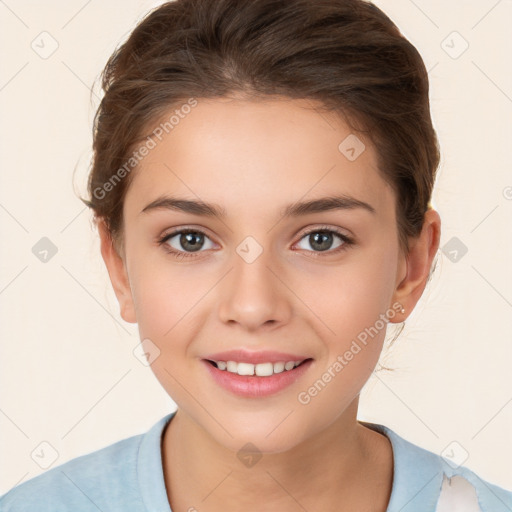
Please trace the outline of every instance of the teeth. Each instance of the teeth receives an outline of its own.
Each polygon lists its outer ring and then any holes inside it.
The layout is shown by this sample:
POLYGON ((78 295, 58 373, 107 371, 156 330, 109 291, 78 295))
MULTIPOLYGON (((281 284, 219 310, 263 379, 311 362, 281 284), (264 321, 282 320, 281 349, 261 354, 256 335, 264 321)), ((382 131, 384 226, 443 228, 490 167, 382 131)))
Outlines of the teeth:
POLYGON ((255 371, 255 365, 247 363, 243 363, 241 362, 237 364, 237 373, 240 375, 254 375, 255 371))
POLYGON ((288 361, 290 362, 286 362, 284 367, 286 371, 287 370, 290 370, 294 368, 295 366, 295 362, 293 361, 288 361))
POLYGON ((269 376, 273 374, 274 373, 273 364, 270 362, 266 363, 262 363, 255 365, 255 374, 258 376, 269 376))
POLYGON ((273 364, 273 372, 275 373, 279 373, 283 372, 285 367, 285 363, 283 362, 278 362, 273 364))
POLYGON ((303 362, 299 360, 297 361, 279 362, 273 363, 269 362, 256 364, 242 362, 238 363, 234 361, 214 361, 214 362, 219 370, 227 370, 228 372, 235 373, 242 376, 247 376, 254 375, 262 377, 268 376, 291 370, 303 362))

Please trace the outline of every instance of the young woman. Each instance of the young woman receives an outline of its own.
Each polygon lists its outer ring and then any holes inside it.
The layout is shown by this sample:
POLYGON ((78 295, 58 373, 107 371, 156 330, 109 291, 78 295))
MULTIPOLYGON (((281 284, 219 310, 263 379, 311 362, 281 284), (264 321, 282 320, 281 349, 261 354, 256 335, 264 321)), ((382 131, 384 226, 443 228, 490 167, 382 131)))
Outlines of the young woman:
POLYGON ((1 511, 138 511, 188 512, 317 511, 428 512, 436 510, 512 511, 512 493, 479 478, 474 472, 407 441, 384 425, 357 421, 359 393, 377 365, 389 323, 403 323, 423 294, 439 244, 441 221, 430 200, 440 154, 429 111, 427 71, 419 54, 381 10, 362 0, 179 0, 164 4, 148 15, 108 61, 103 77, 104 95, 96 117, 88 203, 94 213, 101 240, 101 251, 125 321, 138 324, 142 345, 155 376, 179 407, 144 433, 72 460, 16 487, 0 499, 1 511))

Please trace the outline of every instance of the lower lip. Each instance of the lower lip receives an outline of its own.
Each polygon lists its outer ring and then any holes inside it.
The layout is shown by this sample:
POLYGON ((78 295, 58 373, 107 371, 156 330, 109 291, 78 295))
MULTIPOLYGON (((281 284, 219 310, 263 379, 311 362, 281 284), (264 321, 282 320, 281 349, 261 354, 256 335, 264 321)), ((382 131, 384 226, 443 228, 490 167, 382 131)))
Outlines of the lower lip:
POLYGON ((248 397, 263 397, 271 395, 280 391, 291 385, 301 377, 308 369, 313 361, 310 359, 293 369, 269 376, 262 377, 258 376, 243 376, 224 370, 220 370, 204 359, 203 362, 213 379, 223 388, 239 396, 248 397))

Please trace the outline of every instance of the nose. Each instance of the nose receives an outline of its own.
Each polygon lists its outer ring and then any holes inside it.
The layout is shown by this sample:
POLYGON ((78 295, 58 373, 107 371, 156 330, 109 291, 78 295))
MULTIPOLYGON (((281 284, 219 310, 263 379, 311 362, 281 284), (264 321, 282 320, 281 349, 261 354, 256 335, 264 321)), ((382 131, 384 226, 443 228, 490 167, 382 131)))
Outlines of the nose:
POLYGON ((226 324, 237 324, 246 331, 255 331, 259 329, 274 329, 288 322, 292 312, 292 306, 290 302, 290 291, 278 276, 279 270, 271 260, 269 252, 265 251, 254 261, 249 262, 235 253, 231 261, 232 269, 221 283, 219 290, 218 314, 221 321, 226 324))

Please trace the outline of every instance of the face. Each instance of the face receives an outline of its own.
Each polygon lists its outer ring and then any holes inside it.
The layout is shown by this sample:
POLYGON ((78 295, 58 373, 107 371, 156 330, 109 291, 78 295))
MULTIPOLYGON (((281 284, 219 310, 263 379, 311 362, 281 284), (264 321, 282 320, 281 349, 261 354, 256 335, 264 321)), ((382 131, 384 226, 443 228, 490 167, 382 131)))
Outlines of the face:
POLYGON ((124 269, 128 286, 115 286, 125 320, 138 323, 141 338, 154 358, 150 368, 187 419, 224 446, 237 450, 249 440, 263 452, 282 452, 320 433, 341 418, 355 400, 378 361, 385 334, 385 320, 402 321, 405 317, 398 312, 406 298, 400 284, 406 275, 406 259, 399 249, 394 192, 378 172, 375 153, 370 143, 357 136, 340 120, 312 109, 313 102, 294 100, 251 101, 218 99, 200 101, 147 155, 136 169, 124 202, 124 269), (172 203, 170 199, 211 204, 211 210, 186 203, 172 203), (303 363, 291 370, 280 370, 283 362, 303 363), (338 203, 311 203, 320 199, 337 197, 338 203), (297 208, 299 203, 310 203, 310 207, 297 208), (237 375, 254 371, 262 375, 237 375))

